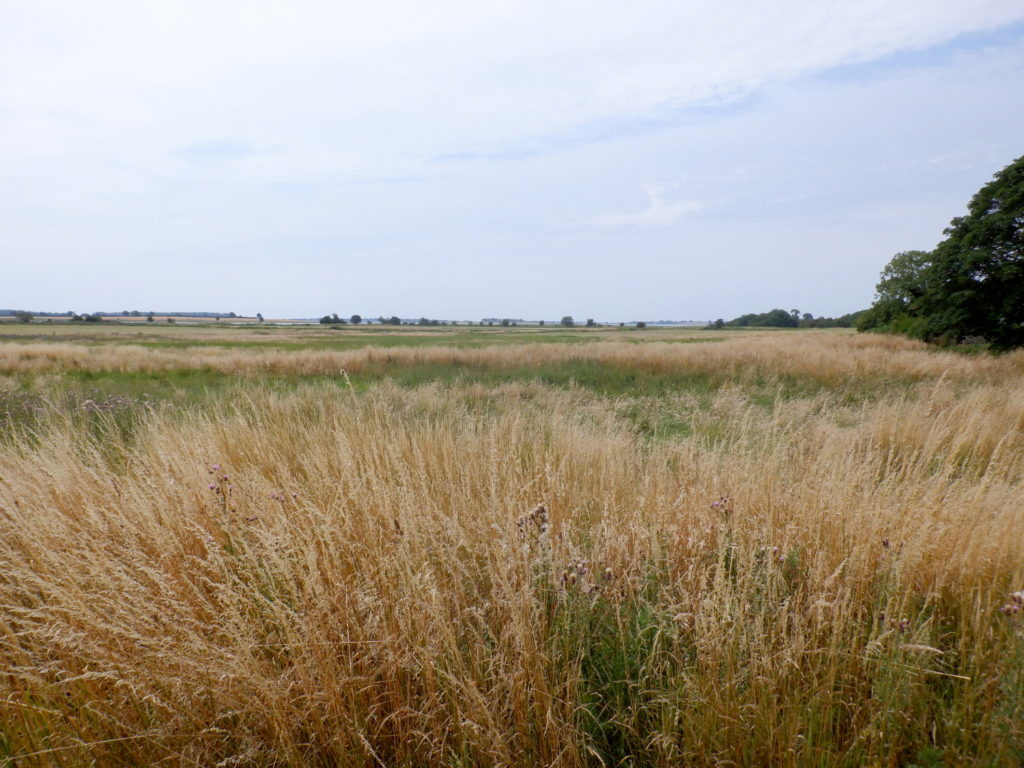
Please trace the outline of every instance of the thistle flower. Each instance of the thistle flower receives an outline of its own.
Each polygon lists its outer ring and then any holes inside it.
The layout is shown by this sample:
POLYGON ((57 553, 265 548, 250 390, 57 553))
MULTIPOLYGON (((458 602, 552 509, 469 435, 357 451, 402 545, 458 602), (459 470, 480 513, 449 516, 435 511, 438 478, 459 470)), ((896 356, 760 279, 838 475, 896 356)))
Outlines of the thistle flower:
POLYGON ((548 523, 549 517, 547 507, 542 503, 536 506, 530 513, 525 516, 518 519, 516 524, 521 536, 531 535, 536 539, 547 532, 549 527, 548 523))

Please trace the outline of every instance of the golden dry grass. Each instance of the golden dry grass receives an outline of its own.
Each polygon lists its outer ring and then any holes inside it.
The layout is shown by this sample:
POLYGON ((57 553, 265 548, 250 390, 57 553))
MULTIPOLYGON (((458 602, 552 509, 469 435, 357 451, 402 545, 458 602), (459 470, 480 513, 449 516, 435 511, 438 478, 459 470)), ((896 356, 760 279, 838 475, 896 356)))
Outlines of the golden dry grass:
POLYGON ((1004 380, 1024 376, 1024 350, 999 357, 972 357, 930 349, 920 343, 897 337, 852 337, 826 331, 739 337, 712 344, 642 343, 601 341, 580 345, 538 344, 495 345, 476 348, 437 346, 403 347, 369 346, 352 350, 306 350, 296 351, 222 347, 150 348, 128 344, 89 346, 70 343, 0 343, 0 373, 82 371, 151 372, 187 369, 204 369, 231 375, 283 374, 305 376, 350 373, 415 365, 441 365, 502 369, 585 361, 679 374, 707 372, 724 381, 745 381, 755 377, 804 376, 834 385, 847 379, 914 378, 944 376, 967 380, 1004 380))
POLYGON ((527 383, 400 388, 384 382, 362 393, 313 384, 276 394, 252 380, 210 412, 151 413, 129 438, 102 414, 92 430, 56 414, 34 435, 0 450, 0 753, 22 765, 625 765, 928 765, 1015 765, 1024 753, 1024 637, 1011 593, 1024 588, 1024 388, 1021 356, 965 358, 893 339, 794 334, 695 346, 604 344, 559 348, 361 350, 347 353, 128 350, 3 349, 8 370, 59 370, 71 364, 151 371, 166 363, 220 366, 227 372, 354 370, 385 355, 494 367, 527 365, 543 356, 713 373, 724 382, 709 399, 679 393, 642 407, 686 415, 690 436, 653 441, 636 431, 625 401, 527 383), (918 382, 851 405, 828 389, 765 407, 752 403, 742 385, 757 375, 799 375, 837 384, 847 378, 908 377, 918 382))

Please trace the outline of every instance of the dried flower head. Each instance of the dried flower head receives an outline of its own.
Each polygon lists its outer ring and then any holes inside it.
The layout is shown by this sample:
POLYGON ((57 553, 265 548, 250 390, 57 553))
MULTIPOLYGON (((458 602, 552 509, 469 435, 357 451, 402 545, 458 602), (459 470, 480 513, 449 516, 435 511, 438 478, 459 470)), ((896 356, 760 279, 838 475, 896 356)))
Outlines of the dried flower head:
POLYGON ((516 524, 520 534, 524 538, 529 537, 535 540, 547 532, 549 528, 549 515, 545 504, 541 503, 536 506, 530 513, 518 519, 516 524))

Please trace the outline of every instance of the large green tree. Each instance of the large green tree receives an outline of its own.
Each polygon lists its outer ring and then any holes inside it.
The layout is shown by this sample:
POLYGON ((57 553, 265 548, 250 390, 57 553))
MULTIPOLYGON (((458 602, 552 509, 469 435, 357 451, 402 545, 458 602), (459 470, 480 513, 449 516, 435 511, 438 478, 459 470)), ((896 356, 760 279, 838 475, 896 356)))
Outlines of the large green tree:
POLYGON ((934 252, 929 276, 932 284, 922 299, 921 312, 928 318, 926 337, 961 338, 968 335, 984 336, 997 350, 1024 346, 1024 155, 1001 171, 971 199, 967 216, 955 218, 944 232, 947 236, 934 252))
POLYGON ((882 272, 880 281, 876 287, 876 296, 873 304, 858 321, 858 326, 861 330, 884 326, 906 332, 915 324, 919 326, 917 335, 923 335, 924 320, 915 320, 921 308, 921 301, 927 291, 929 269, 932 264, 932 253, 924 251, 905 251, 895 255, 882 272))
POLYGON ((908 251, 896 255, 882 273, 875 302, 857 326, 862 329, 882 327, 905 332, 933 341, 956 342, 970 336, 984 337, 994 349, 1003 350, 1024 346, 1024 156, 1002 170, 971 199, 966 216, 955 218, 944 232, 946 237, 932 252, 908 251))

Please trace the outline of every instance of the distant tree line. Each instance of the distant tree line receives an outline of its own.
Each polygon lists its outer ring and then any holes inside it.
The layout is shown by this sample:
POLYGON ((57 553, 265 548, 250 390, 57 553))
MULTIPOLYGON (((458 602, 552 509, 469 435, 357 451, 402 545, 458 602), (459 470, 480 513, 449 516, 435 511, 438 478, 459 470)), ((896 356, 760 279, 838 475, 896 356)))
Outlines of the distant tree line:
POLYGON ((864 310, 836 317, 815 317, 810 313, 801 313, 799 309, 793 309, 788 312, 782 309, 773 309, 763 313, 748 313, 728 321, 719 319, 705 327, 709 329, 716 329, 740 327, 810 328, 854 327, 864 310))
POLYGON ((79 314, 73 311, 60 312, 38 311, 31 311, 20 309, 0 309, 0 317, 7 316, 21 317, 28 314, 33 318, 67 318, 71 320, 93 317, 101 318, 120 317, 133 317, 137 318, 146 317, 156 314, 170 316, 196 318, 238 318, 237 314, 233 312, 222 313, 216 312, 157 312, 151 311, 145 312, 137 310, 123 310, 119 312, 107 312, 101 311, 79 314))
MULTIPOLYGON (((376 322, 382 325, 403 326, 448 326, 450 321, 422 317, 417 320, 404 320, 395 314, 389 317, 379 316, 376 322)), ((322 316, 319 320, 319 324, 336 326, 357 325, 367 322, 373 323, 373 319, 365 320, 360 314, 354 314, 347 318, 342 318, 336 313, 322 316)), ((508 325, 507 320, 503 325, 508 325)))

